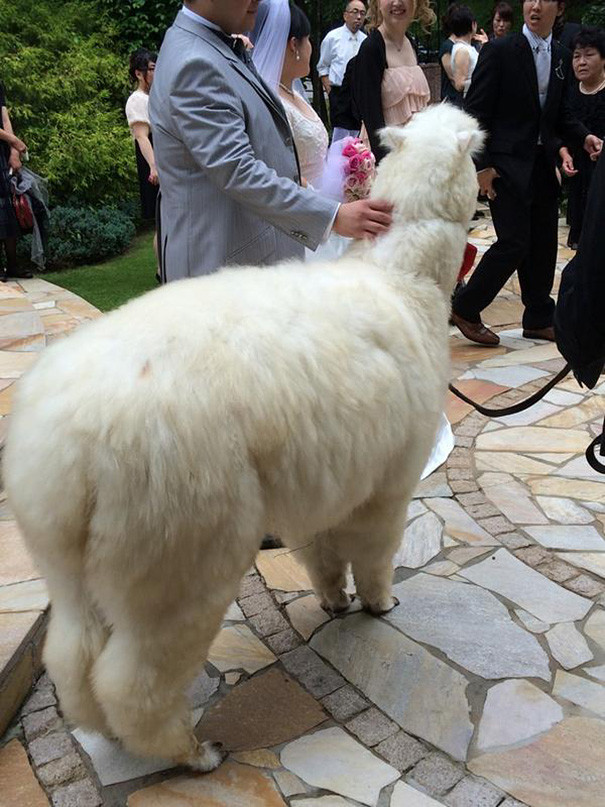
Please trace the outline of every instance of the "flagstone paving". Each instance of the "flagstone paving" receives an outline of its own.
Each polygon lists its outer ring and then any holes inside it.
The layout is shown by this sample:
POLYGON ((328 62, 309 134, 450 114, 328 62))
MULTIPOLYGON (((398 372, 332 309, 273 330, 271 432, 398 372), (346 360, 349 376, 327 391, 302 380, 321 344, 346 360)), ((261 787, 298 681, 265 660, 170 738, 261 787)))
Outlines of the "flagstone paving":
MULTIPOLYGON (((262 551, 246 578, 189 696, 198 735, 223 741, 230 757, 216 772, 203 776, 172 768, 167 760, 141 760, 127 755, 117 743, 64 726, 52 684, 44 674, 25 698, 40 671, 40 646, 48 603, 44 583, 28 556, 5 501, 0 496, 0 807, 39 805, 90 807, 415 807, 605 807, 605 480, 588 466, 582 454, 603 420, 605 381, 594 391, 583 390, 569 377, 527 413, 490 421, 450 395, 446 407, 456 435, 456 446, 445 466, 419 484, 408 514, 406 537, 394 560, 394 591, 401 604, 379 620, 358 612, 358 602, 345 614, 333 618, 321 610, 296 555, 285 550, 262 551)), ((522 339, 518 282, 514 278, 485 314, 485 321, 501 334, 501 347, 491 351, 472 344, 451 329, 452 374, 463 390, 478 400, 504 406, 529 395, 564 364, 553 344, 522 339)), ((0 286, 0 441, 6 432, 14 381, 29 368, 45 345, 99 313, 85 302, 41 279, 0 286)), ((490 220, 478 219, 469 237, 482 255, 495 236, 490 220)), ((561 228, 559 268, 571 257, 561 228)))

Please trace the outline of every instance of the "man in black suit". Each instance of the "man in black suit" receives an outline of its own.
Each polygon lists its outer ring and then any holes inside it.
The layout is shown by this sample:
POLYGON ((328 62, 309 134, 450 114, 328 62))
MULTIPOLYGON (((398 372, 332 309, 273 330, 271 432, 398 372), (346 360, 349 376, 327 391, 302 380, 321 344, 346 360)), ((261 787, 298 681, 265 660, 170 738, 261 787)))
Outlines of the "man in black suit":
POLYGON ((554 302, 550 296, 556 267, 559 188, 555 171, 555 153, 549 147, 556 132, 569 142, 582 144, 591 155, 599 153, 601 141, 570 116, 563 102, 565 84, 570 74, 570 53, 552 39, 552 30, 557 16, 564 4, 555 0, 522 0, 524 23, 523 32, 492 41, 483 46, 465 103, 466 110, 477 118, 488 134, 487 145, 477 161, 478 177, 481 192, 488 196, 497 240, 485 254, 467 285, 458 291, 453 302, 452 320, 467 338, 482 345, 496 346, 500 337, 482 324, 480 314, 494 299, 516 269, 518 273, 524 307, 523 333, 526 338, 554 340, 553 320, 554 302))

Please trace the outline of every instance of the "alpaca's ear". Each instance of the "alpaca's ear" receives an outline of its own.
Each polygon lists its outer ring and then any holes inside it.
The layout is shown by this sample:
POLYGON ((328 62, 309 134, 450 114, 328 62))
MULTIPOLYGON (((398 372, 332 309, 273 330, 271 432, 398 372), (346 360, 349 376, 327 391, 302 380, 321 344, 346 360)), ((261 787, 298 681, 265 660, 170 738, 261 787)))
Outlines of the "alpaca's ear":
POLYGON ((484 133, 478 129, 473 130, 467 130, 458 132, 457 135, 458 144, 460 151, 464 154, 470 153, 472 155, 477 154, 482 148, 485 138, 484 133))
POLYGON ((387 150, 392 152, 400 150, 404 147, 407 137, 405 133, 401 127, 388 127, 380 130, 379 133, 381 143, 387 150))

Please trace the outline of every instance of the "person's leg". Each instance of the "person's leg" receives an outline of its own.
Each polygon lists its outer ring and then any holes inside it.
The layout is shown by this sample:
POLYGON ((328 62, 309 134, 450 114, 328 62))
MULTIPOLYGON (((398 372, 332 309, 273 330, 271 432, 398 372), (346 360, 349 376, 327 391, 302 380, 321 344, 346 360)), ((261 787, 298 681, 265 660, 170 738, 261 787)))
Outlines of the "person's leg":
POLYGON ((33 273, 28 269, 17 269, 17 238, 8 238, 4 241, 6 257, 6 276, 16 278, 33 278, 33 273))
POLYGON ((500 179, 496 185, 497 197, 490 202, 490 209, 498 240, 488 249, 465 286, 460 289, 453 300, 453 312, 469 322, 477 323, 481 321, 481 313, 496 297, 512 274, 517 270, 528 252, 530 241, 530 203, 528 198, 521 197, 500 179))
POLYGON ((532 199, 530 215, 531 229, 529 251, 518 272, 522 301, 525 307, 522 324, 525 330, 538 331, 552 326, 555 304, 551 296, 554 281, 558 244, 558 189, 552 170, 542 154, 536 160, 531 189, 532 199))
POLYGON ((16 271, 17 257, 17 238, 6 238, 4 242, 6 258, 6 271, 8 276, 14 276, 16 271))
POLYGON ((340 94, 341 88, 333 85, 328 96, 330 117, 330 121, 332 128, 338 127, 340 94))

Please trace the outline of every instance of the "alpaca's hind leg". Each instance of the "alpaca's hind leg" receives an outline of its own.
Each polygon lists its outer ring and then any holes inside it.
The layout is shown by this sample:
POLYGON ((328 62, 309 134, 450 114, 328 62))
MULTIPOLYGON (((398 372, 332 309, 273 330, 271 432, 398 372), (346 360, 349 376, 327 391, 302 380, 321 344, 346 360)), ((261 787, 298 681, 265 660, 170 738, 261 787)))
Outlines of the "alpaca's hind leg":
POLYGON ((376 498, 357 511, 351 521, 343 531, 347 536, 346 541, 347 551, 352 564, 357 593, 365 610, 376 615, 388 612, 398 603, 392 595, 393 557, 401 541, 405 524, 405 516, 407 509, 407 500, 376 498))
POLYGON ((142 756, 162 757, 202 772, 211 771, 219 765, 225 756, 218 744, 198 741, 194 734, 189 706, 184 691, 205 660, 209 646, 220 625, 224 610, 208 604, 197 625, 192 624, 191 615, 176 609, 164 624, 150 623, 137 629, 123 623, 116 626, 94 669, 95 690, 115 735, 131 753, 142 756))
POLYGON ((345 610, 350 606, 351 598, 345 591, 347 563, 339 550, 338 542, 334 540, 334 536, 327 532, 316 535, 313 541, 297 552, 297 556, 305 566, 316 594, 322 607, 328 612, 337 613, 345 610))
POLYGON ((48 672, 56 687, 61 709, 67 720, 74 725, 107 735, 111 734, 105 716, 94 694, 91 681, 91 668, 107 642, 108 631, 86 596, 81 575, 58 575, 46 568, 46 579, 52 604, 49 627, 44 648, 44 661, 48 672))

